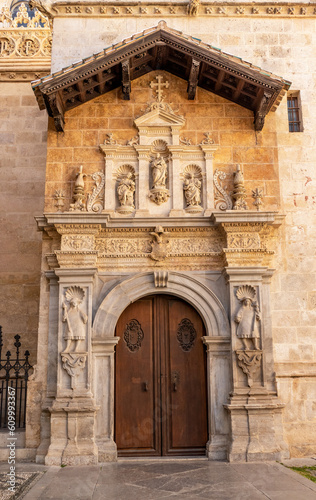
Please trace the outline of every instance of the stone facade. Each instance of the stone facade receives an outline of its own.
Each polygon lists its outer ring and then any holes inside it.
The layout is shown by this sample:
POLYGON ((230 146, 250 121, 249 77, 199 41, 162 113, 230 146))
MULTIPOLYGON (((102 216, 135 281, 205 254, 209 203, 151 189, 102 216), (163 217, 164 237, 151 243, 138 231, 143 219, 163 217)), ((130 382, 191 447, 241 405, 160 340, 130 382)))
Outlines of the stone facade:
MULTIPOLYGON (((51 118, 48 127, 44 218, 36 208, 38 225, 44 234, 37 365, 30 389, 26 447, 34 450, 37 460, 52 464, 79 464, 116 459, 113 400, 115 333, 115 322, 129 303, 146 294, 171 292, 193 303, 206 325, 210 433, 206 451, 210 459, 251 460, 310 455, 315 452, 315 295, 315 176, 313 167, 315 160, 313 100, 315 96, 314 6, 303 3, 222 5, 201 2, 196 16, 187 13, 187 4, 149 4, 117 6, 105 1, 84 7, 71 2, 54 6, 53 72, 155 24, 163 17, 169 26, 291 80, 293 91, 300 90, 304 132, 289 133, 285 97, 275 112, 268 113, 262 133, 254 130, 252 111, 198 87, 194 101, 187 100, 187 82, 163 70, 153 71, 131 82, 130 100, 123 100, 120 87, 66 112, 64 132, 55 132, 51 118), (163 89, 165 103, 170 106, 163 118, 151 115, 147 105, 156 101, 153 85, 158 77, 170 85, 163 89), (242 168, 248 210, 230 210, 233 206, 232 193, 236 193, 236 165, 242 168), (64 340, 69 310, 80 326, 81 336, 68 351, 64 340), (163 181, 155 182, 153 169, 159 153, 165 161, 168 171, 163 181), (189 202, 183 187, 193 181, 197 201, 189 202), (263 195, 259 211, 251 192, 258 188, 263 195), (247 332, 247 317, 256 322, 257 334, 247 332), (119 183, 130 186, 128 199, 118 189, 119 183), (71 310, 70 294, 77 294, 77 309, 71 310), (106 374, 104 386, 95 375, 102 371, 106 374), (222 399, 215 398, 219 379, 222 399)), ((23 112, 23 103, 32 101, 20 96, 27 83, 4 83, 9 95, 20 95, 10 103, 23 112)), ((32 283, 38 283, 40 257, 38 248, 32 283)), ((29 278, 15 268, 18 283, 29 284, 29 278)), ((40 111, 33 127, 45 131, 40 111)), ((16 131, 17 155, 24 139, 16 131)), ((11 250, 5 269, 14 269, 11 250)), ((34 142, 26 147, 38 152, 34 142)), ((35 350, 35 334, 31 346, 35 350)))

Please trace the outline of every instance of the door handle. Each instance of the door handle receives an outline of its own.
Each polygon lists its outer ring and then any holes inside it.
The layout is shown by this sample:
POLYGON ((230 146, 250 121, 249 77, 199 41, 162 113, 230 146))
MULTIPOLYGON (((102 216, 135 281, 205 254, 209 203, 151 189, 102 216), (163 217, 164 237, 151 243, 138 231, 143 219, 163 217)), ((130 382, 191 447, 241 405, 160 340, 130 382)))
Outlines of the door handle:
POLYGON ((148 392, 149 388, 148 386, 148 382, 143 382, 143 390, 146 392, 148 392))
POLYGON ((178 386, 180 378, 179 372, 175 371, 173 372, 172 373, 171 378, 173 387, 173 391, 176 392, 178 390, 178 386))

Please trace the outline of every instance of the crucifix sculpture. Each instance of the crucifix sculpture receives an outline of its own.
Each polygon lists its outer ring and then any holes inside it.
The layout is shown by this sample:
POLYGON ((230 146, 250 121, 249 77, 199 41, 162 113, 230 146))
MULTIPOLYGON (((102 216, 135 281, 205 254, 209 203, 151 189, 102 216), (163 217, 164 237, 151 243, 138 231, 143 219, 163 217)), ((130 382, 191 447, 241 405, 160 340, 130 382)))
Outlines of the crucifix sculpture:
POLYGON ((164 98, 163 91, 163 87, 167 88, 169 87, 169 83, 167 80, 164 84, 163 81, 163 76, 161 75, 157 75, 156 78, 157 82, 156 84, 153 80, 150 84, 150 86, 156 94, 157 102, 162 102, 164 98), (157 87, 157 89, 154 88, 157 87))

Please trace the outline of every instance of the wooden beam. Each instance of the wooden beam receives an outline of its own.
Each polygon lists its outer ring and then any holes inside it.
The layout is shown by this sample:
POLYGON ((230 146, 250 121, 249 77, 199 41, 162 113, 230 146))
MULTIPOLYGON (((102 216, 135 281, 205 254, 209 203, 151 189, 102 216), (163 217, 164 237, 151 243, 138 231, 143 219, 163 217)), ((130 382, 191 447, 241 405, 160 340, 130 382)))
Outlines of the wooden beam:
POLYGON ((62 101, 60 97, 59 93, 55 93, 49 96, 45 96, 46 104, 47 102, 48 106, 49 115, 53 117, 55 126, 57 132, 64 132, 64 110, 62 105, 62 101))
POLYGON ((165 65, 166 57, 167 53, 166 46, 164 42, 157 42, 155 54, 155 62, 156 70, 158 70, 162 69, 165 65))
POLYGON ((233 99, 237 101, 240 95, 245 82, 244 80, 240 79, 238 83, 237 87, 233 95, 233 99))
POLYGON ((225 76, 225 73, 222 69, 219 73, 216 83, 215 88, 215 92, 219 91, 222 86, 222 83, 225 76))
POLYGON ((126 100, 130 100, 131 86, 130 72, 130 68, 129 59, 126 60, 121 63, 122 69, 122 85, 123 99, 126 100))
POLYGON ((196 94, 196 90, 198 83, 199 76, 200 62, 192 58, 191 66, 188 84, 187 90, 188 94, 188 99, 190 100, 194 100, 196 94))

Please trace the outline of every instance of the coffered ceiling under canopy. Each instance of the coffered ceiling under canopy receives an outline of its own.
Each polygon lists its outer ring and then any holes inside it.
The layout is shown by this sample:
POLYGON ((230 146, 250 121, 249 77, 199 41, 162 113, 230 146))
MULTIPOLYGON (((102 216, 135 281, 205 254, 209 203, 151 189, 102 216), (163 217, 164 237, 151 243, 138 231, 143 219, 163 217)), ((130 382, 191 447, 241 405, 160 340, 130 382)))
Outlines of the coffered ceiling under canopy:
POLYGON ((163 20, 158 25, 122 41, 60 71, 35 81, 32 84, 40 109, 47 109, 49 116, 53 117, 57 131, 62 131, 64 127, 64 113, 84 103, 118 87, 122 87, 122 99, 129 100, 131 93, 131 81, 155 70, 164 70, 188 81, 187 91, 189 100, 194 100, 197 87, 207 90, 254 112, 254 130, 262 130, 265 117, 271 109, 273 112, 292 83, 282 78, 204 43, 198 39, 168 27, 163 20))

